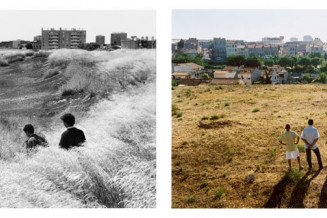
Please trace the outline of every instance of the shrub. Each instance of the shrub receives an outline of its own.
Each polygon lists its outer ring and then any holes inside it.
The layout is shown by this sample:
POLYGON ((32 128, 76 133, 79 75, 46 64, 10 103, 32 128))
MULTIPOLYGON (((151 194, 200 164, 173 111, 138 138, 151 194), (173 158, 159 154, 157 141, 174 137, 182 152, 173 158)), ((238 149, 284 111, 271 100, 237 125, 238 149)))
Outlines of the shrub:
POLYGON ((204 116, 200 119, 203 120, 208 120, 210 118, 206 116, 204 116))
POLYGON ((230 106, 230 103, 229 102, 225 102, 224 106, 230 106))
POLYGON ((34 57, 42 57, 46 58, 49 57, 50 53, 50 51, 41 50, 39 51, 34 53, 34 57))
POLYGON ((260 109, 259 108, 255 108, 251 111, 255 113, 256 112, 260 111, 260 109))
POLYGON ((67 89, 69 90, 64 90, 61 95, 63 97, 65 97, 73 95, 78 92, 75 90, 67 89))
POLYGON ((175 87, 179 85, 179 81, 174 79, 172 79, 172 87, 175 87))
POLYGON ((224 88, 220 85, 216 85, 218 86, 215 86, 215 90, 220 90, 224 88))
POLYGON ((216 190, 215 193, 215 197, 214 198, 215 200, 220 199, 226 195, 226 189, 222 188, 220 188, 216 190))
POLYGON ((186 92, 186 96, 189 97, 191 96, 191 89, 187 89, 186 92))
POLYGON ((208 182, 207 181, 203 181, 200 186, 200 189, 205 188, 208 184, 208 182))
POLYGON ((209 118, 212 120, 220 119, 219 118, 219 116, 217 115, 213 115, 209 118))
POLYGON ((187 198, 187 203, 191 203, 195 202, 195 196, 191 196, 187 198))
POLYGON ((179 108, 174 104, 172 104, 172 116, 178 115, 177 114, 177 113, 179 110, 179 108))
POLYGON ((178 113, 176 117, 178 118, 182 117, 183 114, 182 113, 178 113))

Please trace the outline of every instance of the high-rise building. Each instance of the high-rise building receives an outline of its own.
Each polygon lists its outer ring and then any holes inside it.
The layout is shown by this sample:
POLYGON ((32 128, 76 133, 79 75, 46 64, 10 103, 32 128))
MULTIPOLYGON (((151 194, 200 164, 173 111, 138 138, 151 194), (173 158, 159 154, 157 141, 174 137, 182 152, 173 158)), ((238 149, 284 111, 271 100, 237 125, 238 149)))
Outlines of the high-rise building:
POLYGON ((45 50, 52 49, 69 48, 71 49, 78 48, 78 45, 81 44, 86 43, 86 31, 84 30, 80 30, 74 29, 68 30, 60 28, 59 30, 54 30, 56 29, 52 28, 49 30, 44 30, 42 27, 42 41, 41 48, 45 50))
POLYGON ((111 36, 111 45, 117 45, 121 46, 121 42, 122 40, 126 40, 127 38, 127 33, 112 33, 111 36))
POLYGON ((264 44, 277 45, 282 45, 284 40, 284 36, 279 36, 281 37, 264 37, 262 40, 262 41, 264 44))
POLYGON ((213 40, 214 52, 216 61, 221 62, 225 61, 226 59, 226 39, 224 38, 214 38, 213 40))
POLYGON ((96 38, 96 43, 100 45, 101 46, 103 46, 105 43, 105 36, 101 35, 97 35, 96 38))

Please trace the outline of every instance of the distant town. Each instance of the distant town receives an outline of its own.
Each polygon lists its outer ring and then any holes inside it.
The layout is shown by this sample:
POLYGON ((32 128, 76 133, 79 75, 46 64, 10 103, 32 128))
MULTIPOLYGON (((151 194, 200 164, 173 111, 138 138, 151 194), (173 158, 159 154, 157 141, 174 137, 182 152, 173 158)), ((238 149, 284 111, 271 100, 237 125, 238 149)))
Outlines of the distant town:
POLYGON ((197 85, 202 83, 221 84, 281 84, 318 82, 323 83, 327 83, 327 43, 322 42, 321 38, 314 38, 309 35, 304 35, 302 41, 295 37, 291 37, 288 41, 284 42, 284 36, 274 37, 265 37, 260 41, 247 42, 243 40, 229 40, 221 37, 210 40, 203 40, 195 38, 183 39, 172 39, 172 73, 173 85, 181 84, 188 85, 197 85))
POLYGON ((86 30, 74 29, 76 28, 69 29, 65 29, 61 28, 57 29, 52 28, 48 29, 41 28, 41 35, 35 35, 32 41, 24 40, 18 40, 4 41, 0 42, 0 49, 26 49, 41 50, 60 49, 64 48, 69 49, 77 49, 94 50, 99 49, 104 50, 127 49, 131 49, 156 48, 156 41, 153 36, 150 40, 148 36, 139 38, 136 36, 130 36, 128 39, 127 33, 122 32, 116 33, 111 33, 110 45, 105 42, 105 36, 101 35, 97 35, 95 38, 95 42, 86 43, 86 30))

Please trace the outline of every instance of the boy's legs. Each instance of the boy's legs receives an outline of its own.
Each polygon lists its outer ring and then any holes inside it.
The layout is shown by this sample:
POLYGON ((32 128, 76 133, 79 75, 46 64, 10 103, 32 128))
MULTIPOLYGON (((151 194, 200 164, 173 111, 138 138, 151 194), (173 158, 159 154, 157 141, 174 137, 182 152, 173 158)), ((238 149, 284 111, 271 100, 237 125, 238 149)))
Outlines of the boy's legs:
POLYGON ((291 170, 291 159, 288 159, 289 170, 291 170))
POLYGON ((307 162, 310 170, 312 168, 311 153, 311 149, 306 149, 306 152, 307 162))
POLYGON ((300 161, 300 156, 298 156, 297 159, 299 166, 300 171, 302 168, 303 170, 303 166, 301 166, 300 161))
POLYGON ((320 153, 319 148, 317 148, 313 150, 317 158, 319 166, 319 168, 323 168, 322 161, 321 162, 321 157, 320 153))

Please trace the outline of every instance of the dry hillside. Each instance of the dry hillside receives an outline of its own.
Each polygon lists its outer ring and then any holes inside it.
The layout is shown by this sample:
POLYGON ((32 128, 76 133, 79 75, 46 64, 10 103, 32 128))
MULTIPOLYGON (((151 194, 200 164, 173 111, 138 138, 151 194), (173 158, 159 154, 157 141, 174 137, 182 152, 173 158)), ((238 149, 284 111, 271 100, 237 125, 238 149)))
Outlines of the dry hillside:
POLYGON ((289 123, 296 132, 300 134, 307 125, 307 119, 312 118, 315 122, 314 126, 318 128, 321 137, 318 143, 322 156, 323 163, 327 164, 327 135, 327 85, 310 84, 306 85, 289 85, 217 86, 175 87, 172 93, 172 207, 177 208, 259 208, 267 207, 296 208, 315 208, 327 206, 327 169, 319 171, 314 153, 312 157, 314 169, 308 173, 303 142, 299 143, 301 159, 304 170, 298 171, 298 166, 294 160, 293 164, 293 171, 289 172, 285 156, 285 147, 278 143, 278 139, 283 132, 285 124, 289 123), (254 181, 245 180, 246 175, 254 175, 254 181))

